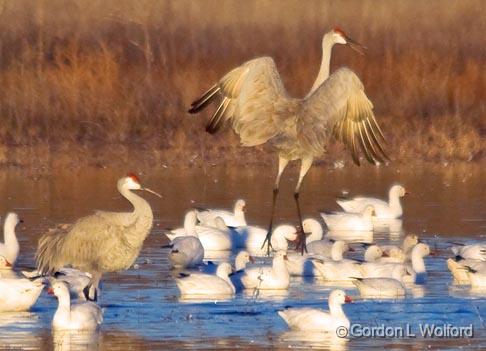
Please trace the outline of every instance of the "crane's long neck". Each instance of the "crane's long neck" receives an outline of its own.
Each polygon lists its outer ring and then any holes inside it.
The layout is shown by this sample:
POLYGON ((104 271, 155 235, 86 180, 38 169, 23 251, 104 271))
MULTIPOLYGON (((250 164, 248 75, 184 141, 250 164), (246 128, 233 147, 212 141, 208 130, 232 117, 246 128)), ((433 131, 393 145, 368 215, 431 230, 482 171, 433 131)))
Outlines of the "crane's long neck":
POLYGON ((134 226, 132 230, 126 230, 126 239, 131 245, 136 247, 141 246, 144 240, 149 233, 153 223, 153 213, 150 205, 146 200, 122 186, 119 190, 122 195, 133 205, 134 209, 131 215, 132 217, 131 225, 134 226))
POLYGON ((322 46, 322 56, 320 69, 316 79, 311 89, 306 97, 309 97, 329 76, 330 72, 330 62, 332 49, 334 42, 331 35, 325 35, 323 39, 322 46))

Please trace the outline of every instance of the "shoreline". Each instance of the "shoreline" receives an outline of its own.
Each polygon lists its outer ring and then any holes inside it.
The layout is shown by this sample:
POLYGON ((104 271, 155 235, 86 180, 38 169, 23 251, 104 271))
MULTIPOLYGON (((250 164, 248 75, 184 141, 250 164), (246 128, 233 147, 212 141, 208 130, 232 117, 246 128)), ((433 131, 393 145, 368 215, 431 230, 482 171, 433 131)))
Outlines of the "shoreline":
MULTIPOLYGON (((0 170, 27 170, 30 174, 43 175, 56 173, 60 171, 78 171, 86 169, 122 169, 145 172, 158 169, 175 169, 180 170, 201 169, 205 172, 213 168, 229 168, 252 167, 259 168, 264 167, 273 169, 277 167, 277 155, 266 147, 248 148, 232 145, 225 147, 210 145, 199 150, 191 149, 163 149, 152 147, 147 144, 100 144, 96 147, 83 145, 64 145, 60 147, 38 146, 16 146, 10 147, 0 146, 0 170)), ((440 167, 478 165, 486 164, 484 157, 480 157, 470 160, 457 159, 433 160, 423 160, 419 158, 409 158, 397 159, 392 156, 392 162, 385 165, 373 166, 363 162, 361 167, 385 167, 392 166, 400 168, 405 167, 416 168, 430 165, 440 167)), ((341 150, 332 144, 329 153, 314 161, 313 167, 335 170, 356 167, 347 151, 341 150)), ((299 161, 290 163, 298 164, 299 161)))

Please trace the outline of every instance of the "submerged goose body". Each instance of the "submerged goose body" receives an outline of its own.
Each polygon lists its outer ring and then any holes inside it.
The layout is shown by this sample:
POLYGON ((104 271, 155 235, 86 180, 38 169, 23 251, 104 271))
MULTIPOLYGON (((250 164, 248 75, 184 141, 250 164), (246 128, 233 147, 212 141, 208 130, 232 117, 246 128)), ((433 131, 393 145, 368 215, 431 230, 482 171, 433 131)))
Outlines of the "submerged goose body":
POLYGON ((329 307, 329 311, 311 308, 289 308, 282 311, 278 311, 279 316, 285 321, 291 330, 318 332, 329 332, 336 333, 339 327, 349 329, 350 323, 343 310, 341 305, 352 301, 350 297, 346 296, 342 290, 333 290, 330 295, 328 301, 329 307))
POLYGON ((49 294, 56 296, 58 300, 58 307, 54 315, 52 323, 53 329, 60 330, 92 331, 97 329, 103 320, 102 310, 98 305, 92 302, 83 302, 71 304, 69 290, 67 286, 64 282, 56 282, 48 290, 49 294))
POLYGON ((242 199, 238 199, 235 203, 233 212, 225 210, 213 209, 201 210, 197 212, 197 218, 203 225, 210 226, 215 226, 215 221, 217 217, 221 218, 224 222, 226 226, 236 227, 241 226, 245 226, 247 225, 245 217, 245 210, 246 202, 242 199))
POLYGON ((374 207, 377 219, 395 219, 401 217, 403 213, 402 206, 399 199, 407 194, 407 193, 402 185, 395 185, 390 188, 388 202, 380 199, 369 197, 357 197, 347 200, 337 200, 338 205, 347 212, 358 213, 362 213, 366 207, 370 205, 374 207))
POLYGON ((235 289, 229 277, 232 271, 231 264, 224 262, 217 267, 216 275, 202 273, 184 274, 175 280, 182 296, 187 295, 192 296, 196 296, 200 295, 205 296, 229 296, 235 294, 235 289))
POLYGON ((288 289, 290 282, 290 277, 285 262, 287 258, 285 251, 278 251, 273 259, 272 266, 253 267, 248 269, 245 269, 241 281, 245 289, 279 290, 283 290, 288 289))

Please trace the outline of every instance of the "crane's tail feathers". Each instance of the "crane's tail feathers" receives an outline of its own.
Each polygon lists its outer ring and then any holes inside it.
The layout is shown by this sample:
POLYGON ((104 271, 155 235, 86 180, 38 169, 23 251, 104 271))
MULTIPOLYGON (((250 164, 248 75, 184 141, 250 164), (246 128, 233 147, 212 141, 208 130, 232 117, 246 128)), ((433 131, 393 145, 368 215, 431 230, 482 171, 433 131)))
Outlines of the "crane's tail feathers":
POLYGON ((225 113, 231 101, 230 99, 225 97, 222 101, 218 108, 207 125, 206 127, 206 131, 211 134, 214 134, 220 130, 222 125, 223 125, 225 113))
POLYGON ((218 85, 214 85, 207 91, 198 99, 191 104, 191 108, 188 111, 189 113, 194 114, 199 112, 207 106, 214 98, 219 91, 220 89, 218 85))
POLYGON ((50 232, 42 236, 39 241, 36 256, 38 271, 42 274, 52 274, 64 266, 62 263, 59 256, 63 252, 63 248, 66 234, 62 232, 55 232, 50 232))

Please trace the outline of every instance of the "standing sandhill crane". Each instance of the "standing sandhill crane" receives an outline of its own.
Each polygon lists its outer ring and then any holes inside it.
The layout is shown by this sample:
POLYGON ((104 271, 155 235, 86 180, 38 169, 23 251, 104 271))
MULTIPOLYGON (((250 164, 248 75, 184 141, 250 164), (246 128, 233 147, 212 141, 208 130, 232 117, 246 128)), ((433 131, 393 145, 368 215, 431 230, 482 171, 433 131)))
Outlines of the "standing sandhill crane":
POLYGON ((89 299, 96 299, 97 295, 99 282, 103 273, 108 272, 114 272, 128 269, 135 261, 138 256, 144 241, 152 228, 153 220, 152 209, 146 200, 132 192, 131 190, 144 190, 161 197, 158 193, 142 186, 138 177, 131 173, 117 181, 118 190, 134 207, 133 212, 113 212, 97 211, 92 215, 81 218, 71 225, 59 227, 45 234, 40 238, 36 257, 39 271, 44 274, 53 273, 67 265, 91 273, 92 277, 92 284, 89 294, 89 299))
MULTIPOLYGON (((326 145, 333 135, 348 147, 355 163, 359 165, 359 147, 369 163, 383 162, 388 159, 381 145, 384 136, 376 121, 372 111, 373 106, 365 94, 363 85, 355 73, 347 68, 340 68, 329 77, 331 51, 334 44, 349 44, 352 48, 361 53, 362 46, 351 39, 338 27, 323 35, 322 46, 322 61, 318 75, 309 93, 302 99, 289 97, 284 87, 273 60, 269 57, 256 58, 245 63, 229 72, 198 99, 192 103, 189 113, 197 113, 216 100, 219 105, 206 127, 206 131, 212 134, 220 130, 227 121, 239 136, 243 146, 256 146, 267 142, 275 148, 279 157, 278 173, 274 185, 271 218, 265 244, 270 245, 274 213, 279 187, 280 178, 289 161, 301 159, 300 175, 294 193, 299 221, 302 229, 302 219, 299 201, 299 191, 303 180, 314 160, 325 152, 326 145)), ((305 248, 305 236, 301 228, 300 245, 302 252, 305 248)))

